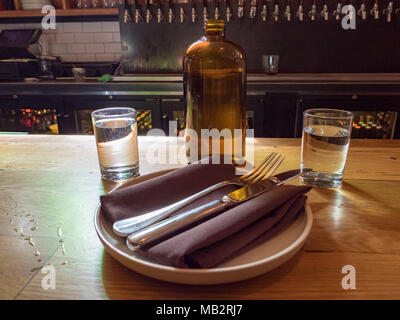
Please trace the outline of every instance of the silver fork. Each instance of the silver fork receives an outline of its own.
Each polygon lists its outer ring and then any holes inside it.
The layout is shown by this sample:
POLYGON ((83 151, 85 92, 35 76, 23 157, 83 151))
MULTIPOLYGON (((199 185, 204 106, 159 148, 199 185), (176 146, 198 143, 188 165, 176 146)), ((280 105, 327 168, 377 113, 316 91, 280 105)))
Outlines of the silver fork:
POLYGON ((284 159, 284 156, 273 151, 272 153, 268 154, 265 159, 245 175, 218 183, 184 199, 165 207, 137 216, 118 221, 113 224, 113 232, 120 236, 125 237, 152 224, 156 223, 168 217, 197 199, 216 190, 229 185, 236 185, 242 187, 248 184, 256 182, 262 179, 267 179, 271 177, 278 168, 284 159))

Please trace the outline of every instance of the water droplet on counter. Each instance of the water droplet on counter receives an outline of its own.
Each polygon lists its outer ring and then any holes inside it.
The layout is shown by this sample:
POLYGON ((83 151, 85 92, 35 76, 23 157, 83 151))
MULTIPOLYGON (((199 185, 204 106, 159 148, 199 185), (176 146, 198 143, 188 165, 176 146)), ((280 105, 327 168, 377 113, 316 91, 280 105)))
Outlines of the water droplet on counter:
POLYGON ((35 252, 35 256, 40 256, 40 254, 39 250, 36 250, 35 252))
POLYGON ((37 262, 42 262, 42 259, 37 259, 37 262))
POLYGON ((57 233, 58 237, 62 237, 62 228, 58 227, 57 229, 57 233))
POLYGON ((28 242, 31 246, 35 246, 35 243, 31 237, 23 239, 26 240, 28 240, 28 242))
POLYGON ((61 265, 65 265, 72 264, 72 262, 70 261, 65 261, 61 263, 61 265))
POLYGON ((31 231, 34 231, 38 229, 38 227, 37 226, 33 226, 31 229, 31 231))
POLYGON ((38 267, 31 269, 30 273, 31 272, 34 272, 43 268, 42 267, 41 265, 40 267, 38 267))
POLYGON ((17 234, 18 232, 18 228, 14 228, 14 230, 17 234))
POLYGON ((31 216, 31 214, 26 214, 25 217, 27 217, 31 216))
POLYGON ((11 224, 13 224, 13 218, 11 218, 10 223, 11 224))
POLYGON ((61 249, 63 256, 66 256, 66 253, 64 243, 61 243, 61 249))

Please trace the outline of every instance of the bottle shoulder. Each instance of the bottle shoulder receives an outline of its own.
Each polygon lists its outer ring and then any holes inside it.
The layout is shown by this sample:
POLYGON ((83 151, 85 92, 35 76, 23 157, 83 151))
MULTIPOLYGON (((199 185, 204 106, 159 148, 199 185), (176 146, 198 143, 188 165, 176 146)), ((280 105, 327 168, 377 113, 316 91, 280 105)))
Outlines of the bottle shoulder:
POLYGON ((246 57, 245 50, 237 44, 227 39, 222 39, 215 41, 209 41, 206 37, 202 37, 202 38, 194 43, 188 47, 185 53, 185 58, 193 60, 215 57, 217 56, 223 59, 234 60, 240 60, 245 61, 246 57))

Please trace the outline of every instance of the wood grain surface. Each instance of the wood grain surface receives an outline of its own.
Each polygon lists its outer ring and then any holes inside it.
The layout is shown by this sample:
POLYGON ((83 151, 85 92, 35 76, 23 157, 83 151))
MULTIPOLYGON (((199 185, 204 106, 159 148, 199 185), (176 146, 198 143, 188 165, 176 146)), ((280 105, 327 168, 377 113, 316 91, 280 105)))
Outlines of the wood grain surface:
MULTIPOLYGON (((351 142, 344 184, 335 190, 314 188, 309 194, 309 203, 313 211, 314 221, 312 231, 303 248, 295 257, 278 269, 253 279, 227 285, 195 286, 172 284, 145 277, 124 267, 107 254, 98 239, 93 226, 93 217, 100 195, 114 188, 117 184, 101 181, 94 138, 89 136, 34 136, 1 135, 0 140, 0 299, 237 299, 400 299, 400 141, 355 140, 351 142), (341 272, 343 265, 353 265, 356 269, 356 290, 344 290, 340 284, 344 276, 341 272), (43 290, 41 267, 50 264, 56 269, 56 289, 43 290)), ((260 139, 254 139, 256 163, 268 151, 279 151, 287 155, 282 171, 299 166, 300 150, 300 139, 260 139)), ((154 145, 164 146, 168 143, 176 143, 166 138, 139 137, 141 175, 178 166, 173 164, 162 164, 152 165, 146 162, 146 155, 154 145)))

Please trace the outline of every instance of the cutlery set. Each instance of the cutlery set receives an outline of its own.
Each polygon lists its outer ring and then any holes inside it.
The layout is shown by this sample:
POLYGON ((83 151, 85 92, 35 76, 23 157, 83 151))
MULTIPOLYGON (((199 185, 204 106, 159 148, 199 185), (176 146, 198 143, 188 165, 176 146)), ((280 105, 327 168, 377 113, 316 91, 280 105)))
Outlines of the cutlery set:
MULTIPOLYGON (((284 156, 273 152, 265 157, 261 162, 250 171, 242 176, 218 183, 180 201, 154 211, 130 218, 118 221, 113 224, 113 230, 116 235, 123 237, 127 237, 127 245, 129 249, 134 250, 161 241, 169 236, 176 234, 185 229, 208 219, 224 211, 260 195, 299 176, 303 172, 299 169, 287 171, 273 176, 284 160, 284 156), (184 211, 176 215, 173 214, 198 199, 214 191, 227 186, 238 186, 236 190, 223 195, 220 199, 214 200, 189 210, 184 211)), ((309 169, 303 169, 303 171, 312 171, 309 169)))

